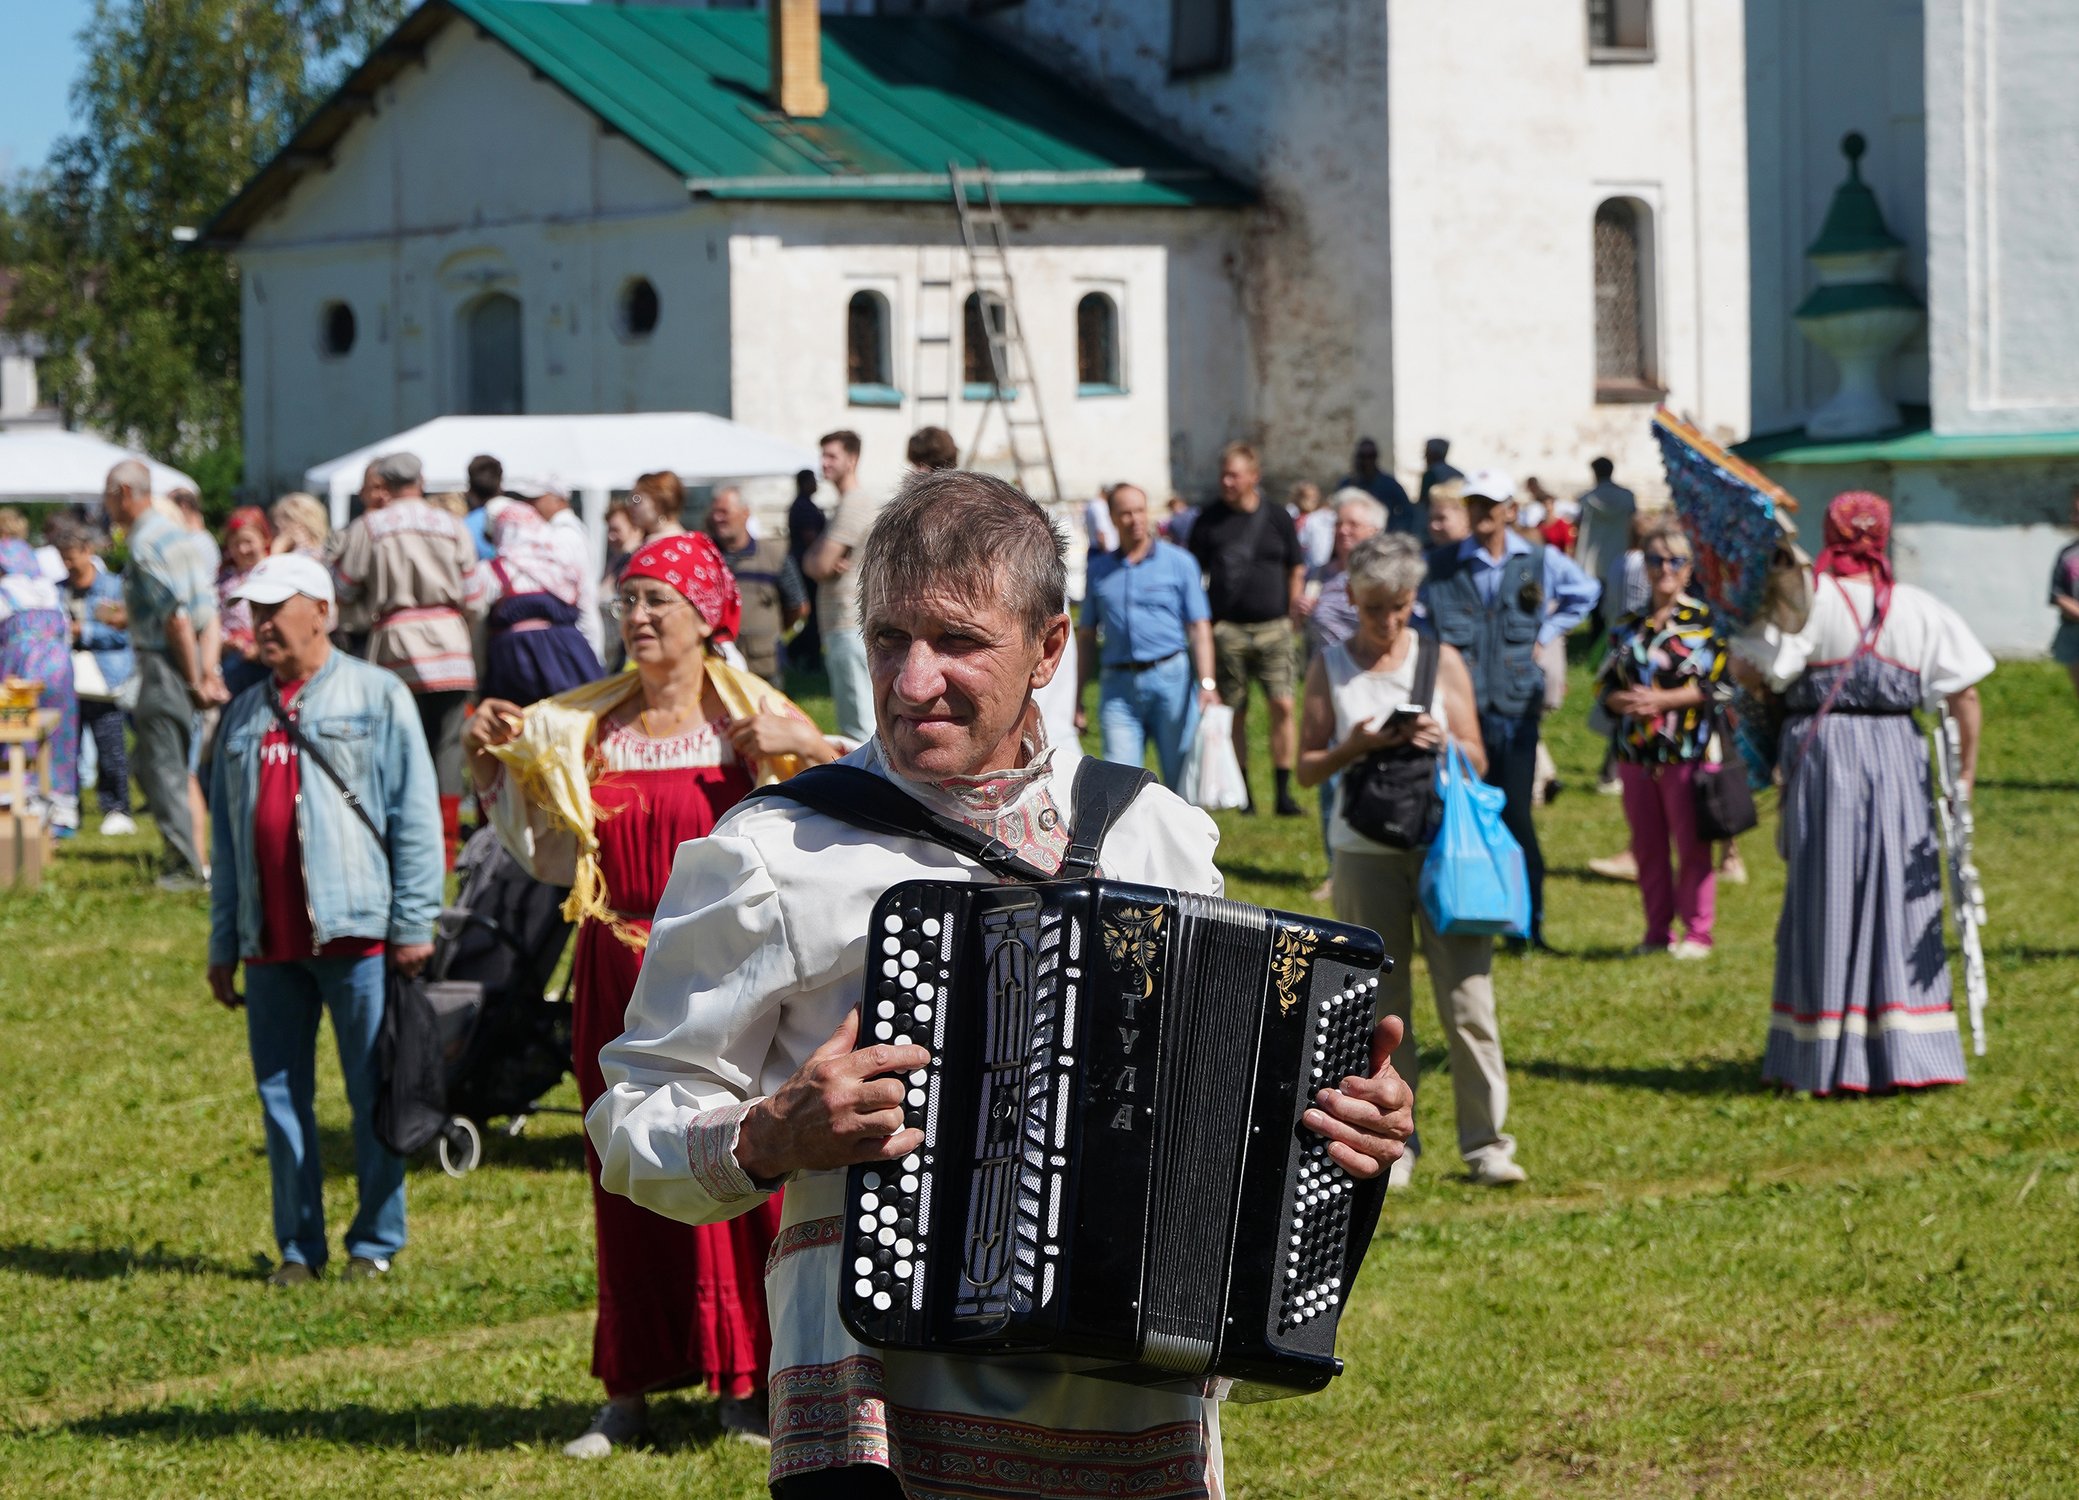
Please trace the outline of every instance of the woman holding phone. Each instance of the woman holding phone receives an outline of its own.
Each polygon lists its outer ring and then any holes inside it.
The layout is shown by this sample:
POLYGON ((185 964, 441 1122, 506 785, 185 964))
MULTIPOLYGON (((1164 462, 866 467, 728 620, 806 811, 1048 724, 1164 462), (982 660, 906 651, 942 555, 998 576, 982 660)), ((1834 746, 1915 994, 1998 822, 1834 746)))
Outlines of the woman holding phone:
MULTIPOLYGON (((1424 788, 1447 741, 1455 743, 1477 773, 1485 773, 1486 759, 1470 672, 1458 650, 1415 633, 1409 625, 1427 564, 1413 537, 1393 532, 1365 540, 1353 549, 1347 563, 1348 591, 1359 621, 1349 638, 1320 652, 1309 667, 1303 701, 1298 780, 1308 788, 1340 774, 1341 790, 1330 834, 1334 914, 1340 919, 1377 930, 1393 963, 1381 982, 1382 1014, 1398 1015, 1406 1028, 1393 1065, 1415 1089, 1418 1064, 1412 1017, 1411 961, 1417 923, 1439 1018, 1448 1039, 1460 1151, 1473 1182, 1497 1186, 1523 1181, 1526 1173, 1514 1160, 1515 1140, 1503 1133, 1508 1097, 1491 980, 1492 937, 1438 934, 1422 911, 1417 892, 1429 831, 1391 843, 1360 830, 1352 816, 1370 825, 1361 800, 1381 760, 1400 762, 1398 782, 1424 788), (1430 683, 1425 702, 1415 688, 1430 683)), ((1412 1170, 1412 1154, 1394 1164, 1392 1182, 1402 1184, 1412 1170)))

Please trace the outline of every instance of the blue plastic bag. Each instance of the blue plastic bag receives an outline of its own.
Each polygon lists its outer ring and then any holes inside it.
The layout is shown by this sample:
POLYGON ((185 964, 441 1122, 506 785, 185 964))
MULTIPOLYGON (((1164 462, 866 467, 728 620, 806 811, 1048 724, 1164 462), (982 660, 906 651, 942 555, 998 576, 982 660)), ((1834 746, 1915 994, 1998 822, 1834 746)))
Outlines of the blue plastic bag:
POLYGON ((1476 778, 1455 741, 1439 759, 1435 782, 1442 804, 1441 824, 1424 862, 1419 881, 1419 898, 1436 931, 1449 935, 1490 934, 1527 938, 1530 930, 1531 907, 1527 867, 1521 847, 1502 821, 1505 792, 1476 778))

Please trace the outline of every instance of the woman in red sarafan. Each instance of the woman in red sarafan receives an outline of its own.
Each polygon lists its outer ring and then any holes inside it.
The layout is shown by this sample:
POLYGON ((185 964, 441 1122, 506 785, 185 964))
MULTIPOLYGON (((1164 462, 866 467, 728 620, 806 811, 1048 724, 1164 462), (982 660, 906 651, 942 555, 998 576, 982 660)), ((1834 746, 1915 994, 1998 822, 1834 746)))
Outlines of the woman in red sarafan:
MULTIPOLYGON (((787 697, 716 654, 735 631, 740 608, 736 585, 718 551, 704 535, 678 534, 649 543, 631 558, 613 606, 633 670, 553 697, 525 709, 494 698, 478 705, 469 733, 472 774, 507 847, 539 878, 573 887, 566 914, 580 920, 574 964, 574 1065, 586 1109, 604 1092, 598 1052, 621 1034, 653 917, 681 843, 704 836, 753 786, 833 758, 836 751, 787 697)), ((585 1152, 593 1189, 599 1292, 593 1366, 609 1397, 587 1432, 565 1448, 574 1457, 602 1456, 642 1434, 650 1393, 706 1381, 721 1399, 724 1428, 747 1438, 765 1438, 765 1376, 771 1341, 762 1287, 765 1258, 780 1219, 780 1200, 724 1225, 691 1226, 661 1217, 599 1188, 599 1163, 588 1141, 585 1152)))

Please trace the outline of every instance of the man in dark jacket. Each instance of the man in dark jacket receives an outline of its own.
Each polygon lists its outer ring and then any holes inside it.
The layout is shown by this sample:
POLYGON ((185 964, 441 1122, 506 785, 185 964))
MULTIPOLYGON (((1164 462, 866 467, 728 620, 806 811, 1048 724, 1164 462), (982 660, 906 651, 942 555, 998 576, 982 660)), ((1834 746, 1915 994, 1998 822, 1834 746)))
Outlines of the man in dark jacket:
POLYGON ((1472 674, 1488 762, 1486 780, 1505 791, 1504 822, 1524 849, 1532 903, 1530 946, 1544 948, 1543 862, 1532 812, 1536 759, 1546 679, 1534 653, 1540 640, 1563 638, 1596 604, 1600 589, 1559 549, 1532 544, 1516 533, 1513 483, 1505 473, 1479 470, 1464 482, 1472 535, 1429 553, 1429 575, 1420 593, 1430 631, 1459 650, 1472 674))

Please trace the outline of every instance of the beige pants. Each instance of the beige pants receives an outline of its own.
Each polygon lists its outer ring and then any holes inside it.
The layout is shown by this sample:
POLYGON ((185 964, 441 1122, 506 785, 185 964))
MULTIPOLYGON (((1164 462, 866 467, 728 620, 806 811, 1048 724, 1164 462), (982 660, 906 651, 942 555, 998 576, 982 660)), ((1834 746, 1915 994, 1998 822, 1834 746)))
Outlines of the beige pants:
POLYGON ((1418 885, 1424 850, 1377 853, 1335 852, 1333 859, 1333 904, 1338 919, 1377 931, 1393 964, 1393 972, 1380 980, 1381 1015, 1398 1015, 1408 1029, 1391 1062, 1412 1091, 1417 1085, 1419 1068, 1412 1014, 1413 926, 1418 923, 1439 1019, 1447 1039, 1459 1149, 1467 1164, 1513 1160, 1515 1139, 1503 1133, 1509 1100, 1491 977, 1493 940, 1486 936, 1443 936, 1436 933, 1419 905, 1418 885))

